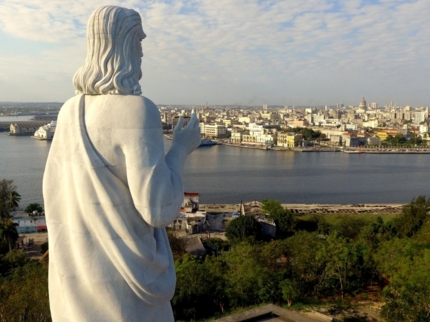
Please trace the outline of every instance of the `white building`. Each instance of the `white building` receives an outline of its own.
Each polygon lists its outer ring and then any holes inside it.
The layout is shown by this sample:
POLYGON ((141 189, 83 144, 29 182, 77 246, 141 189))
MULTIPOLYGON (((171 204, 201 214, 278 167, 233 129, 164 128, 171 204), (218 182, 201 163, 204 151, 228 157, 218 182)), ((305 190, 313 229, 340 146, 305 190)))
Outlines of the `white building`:
POLYGON ((56 125, 56 121, 51 121, 51 123, 41 126, 39 129, 35 131, 33 138, 34 138, 42 140, 52 140, 55 133, 56 125))
POLYGON ((370 120, 362 123, 362 126, 368 128, 377 128, 379 124, 378 120, 374 119, 375 120, 370 120))
POLYGON ((204 125, 200 124, 201 128, 201 132, 205 137, 214 138, 220 138, 225 137, 225 136, 227 132, 226 126, 223 124, 216 123, 208 124, 202 124, 204 125))
POLYGON ((255 123, 250 123, 248 127, 250 135, 256 136, 264 134, 264 129, 262 125, 259 125, 255 123))
POLYGON ((428 111, 427 113, 424 109, 424 111, 415 111, 415 114, 414 123, 418 125, 419 124, 424 122, 428 115, 428 111))
POLYGON ((419 127, 420 134, 428 134, 429 132, 429 126, 425 124, 421 125, 419 127))

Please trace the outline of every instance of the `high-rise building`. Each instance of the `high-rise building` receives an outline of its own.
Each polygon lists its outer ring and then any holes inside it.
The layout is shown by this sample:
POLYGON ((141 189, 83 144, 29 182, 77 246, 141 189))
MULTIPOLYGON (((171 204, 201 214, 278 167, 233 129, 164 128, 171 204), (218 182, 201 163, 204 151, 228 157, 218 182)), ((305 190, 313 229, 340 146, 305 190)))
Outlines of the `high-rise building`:
POLYGON ((265 110, 265 112, 268 108, 268 104, 263 104, 263 110, 265 110))

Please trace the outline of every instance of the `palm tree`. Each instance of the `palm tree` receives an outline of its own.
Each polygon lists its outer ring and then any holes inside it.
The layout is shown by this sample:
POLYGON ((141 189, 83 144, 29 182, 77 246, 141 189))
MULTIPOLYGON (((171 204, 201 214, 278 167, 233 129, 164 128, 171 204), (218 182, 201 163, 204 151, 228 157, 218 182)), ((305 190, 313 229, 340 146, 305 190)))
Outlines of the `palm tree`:
POLYGON ((19 206, 19 201, 20 203, 21 198, 20 194, 13 190, 14 191, 10 191, 8 197, 8 206, 10 210, 11 211, 15 209, 19 206))
POLYGON ((12 251, 12 246, 16 241, 18 239, 19 235, 16 228, 19 224, 14 223, 12 219, 8 219, 0 223, 0 236, 9 246, 9 251, 12 251))

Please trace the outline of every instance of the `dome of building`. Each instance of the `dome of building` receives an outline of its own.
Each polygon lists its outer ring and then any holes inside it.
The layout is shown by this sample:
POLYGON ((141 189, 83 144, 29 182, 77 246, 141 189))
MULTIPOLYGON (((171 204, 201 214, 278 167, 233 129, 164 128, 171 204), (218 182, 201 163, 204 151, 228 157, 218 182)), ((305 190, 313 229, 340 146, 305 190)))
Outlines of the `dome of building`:
POLYGON ((359 107, 357 108, 365 110, 367 109, 367 103, 365 99, 363 98, 365 97, 363 97, 359 104, 359 107))

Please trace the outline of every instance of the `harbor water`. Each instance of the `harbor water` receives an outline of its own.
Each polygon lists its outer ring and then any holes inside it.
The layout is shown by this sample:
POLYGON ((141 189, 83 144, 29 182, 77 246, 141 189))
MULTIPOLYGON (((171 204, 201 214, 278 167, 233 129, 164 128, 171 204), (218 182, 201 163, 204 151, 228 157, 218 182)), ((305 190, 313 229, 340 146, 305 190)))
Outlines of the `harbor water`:
MULTIPOLYGON (((412 198, 422 195, 430 196, 430 184, 429 175, 430 154, 396 154, 392 155, 356 154, 349 154, 337 152, 321 152, 305 153, 286 151, 269 151, 217 145, 208 147, 202 147, 194 151, 189 157, 186 164, 184 183, 186 191, 199 192, 201 203, 238 203, 242 201, 277 199, 284 203, 333 203, 346 204, 369 203, 408 203, 412 198)), ((22 198, 20 206, 24 207, 33 202, 43 203, 42 190, 42 180, 44 168, 51 142, 34 140, 29 137, 12 137, 0 133, 0 179, 13 179, 22 198)), ((172 142, 165 140, 166 151, 172 142)))

